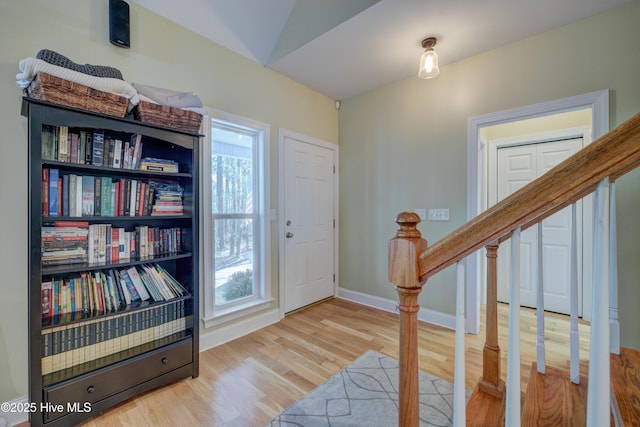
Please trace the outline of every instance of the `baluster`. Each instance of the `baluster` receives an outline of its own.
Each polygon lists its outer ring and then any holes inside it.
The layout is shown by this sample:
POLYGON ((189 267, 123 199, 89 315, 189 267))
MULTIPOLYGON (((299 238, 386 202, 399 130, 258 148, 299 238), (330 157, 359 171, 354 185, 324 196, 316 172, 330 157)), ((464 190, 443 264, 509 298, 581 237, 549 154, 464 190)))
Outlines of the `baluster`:
POLYGON ((594 219, 595 223, 593 269, 593 303, 590 342, 589 373, 587 407, 587 427, 592 427, 610 425, 610 388, 609 325, 608 317, 609 301, 609 288, 608 283, 609 273, 609 181, 606 177, 598 185, 596 190, 595 211, 594 219))
POLYGON ((617 228, 616 219, 616 203, 615 182, 610 182, 610 212, 609 216, 610 226, 610 232, 609 261, 610 277, 609 275, 610 285, 609 317, 610 335, 610 353, 620 355, 620 328, 618 316, 618 286, 617 263, 617 240, 616 232, 617 228))
POLYGON ((504 398, 505 385, 501 378, 501 361, 498 334, 497 293, 497 261, 498 243, 493 243, 486 246, 487 270, 487 288, 486 319, 485 323, 486 333, 485 344, 483 350, 483 372, 478 384, 479 390, 500 399, 504 398))
POLYGON ((456 323, 455 346, 454 390, 453 419, 454 427, 464 426, 466 422, 465 374, 465 346, 464 342, 465 334, 465 280, 464 265, 458 261, 457 266, 456 308, 456 323))
POLYGON ((518 227, 513 233, 511 239, 510 297, 509 320, 508 345, 507 376, 505 419, 505 425, 510 426, 520 426, 521 414, 520 367, 520 258, 520 243, 521 229, 518 227))
POLYGON ((542 222, 537 223, 538 242, 537 249, 538 257, 537 270, 538 268, 537 279, 537 307, 536 311, 537 321, 537 371, 542 374, 545 374, 546 370, 545 341, 544 343, 544 267, 543 252, 543 229, 542 222))
POLYGON ((579 384, 579 340, 578 317, 578 282, 577 259, 577 223, 576 204, 571 205, 571 237, 570 268, 570 287, 569 291, 570 295, 570 378, 573 383, 579 384))

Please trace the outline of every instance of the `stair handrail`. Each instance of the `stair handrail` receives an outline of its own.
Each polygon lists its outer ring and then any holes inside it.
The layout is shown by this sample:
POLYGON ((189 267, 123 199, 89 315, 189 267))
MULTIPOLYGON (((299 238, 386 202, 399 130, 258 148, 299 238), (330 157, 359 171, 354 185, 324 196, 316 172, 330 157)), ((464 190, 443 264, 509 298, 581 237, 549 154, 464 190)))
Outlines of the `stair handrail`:
POLYGON ((543 175, 480 214, 427 248, 419 257, 420 280, 423 281, 492 242, 500 242, 509 239, 512 231, 519 227, 523 230, 531 226, 593 192, 600 181, 607 177, 612 182, 621 176, 640 166, 640 112, 617 127, 556 166, 543 175))

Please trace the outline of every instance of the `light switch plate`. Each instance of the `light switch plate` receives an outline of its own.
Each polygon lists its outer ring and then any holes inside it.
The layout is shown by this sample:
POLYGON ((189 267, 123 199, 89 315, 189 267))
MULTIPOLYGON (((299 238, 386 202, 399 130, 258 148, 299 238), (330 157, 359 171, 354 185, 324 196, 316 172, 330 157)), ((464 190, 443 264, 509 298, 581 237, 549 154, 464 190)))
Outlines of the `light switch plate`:
POLYGON ((428 219, 431 221, 449 221, 450 217, 449 210, 448 208, 439 208, 437 209, 429 209, 428 212, 428 219))
POLYGON ((426 209, 415 209, 414 212, 415 213, 419 216, 422 221, 424 221, 426 218, 426 209))

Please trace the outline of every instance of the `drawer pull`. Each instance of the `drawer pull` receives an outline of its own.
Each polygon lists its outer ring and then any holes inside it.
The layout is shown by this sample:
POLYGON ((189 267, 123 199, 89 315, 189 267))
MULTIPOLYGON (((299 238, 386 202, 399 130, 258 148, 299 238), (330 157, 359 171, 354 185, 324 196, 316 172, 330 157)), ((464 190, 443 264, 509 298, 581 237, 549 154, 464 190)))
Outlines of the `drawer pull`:
POLYGON ((165 357, 164 356, 161 360, 161 361, 163 364, 167 364, 168 363, 168 359, 165 357))
POLYGON ((93 393, 95 391, 95 387, 91 385, 92 386, 87 387, 87 390, 86 388, 87 393, 93 393))

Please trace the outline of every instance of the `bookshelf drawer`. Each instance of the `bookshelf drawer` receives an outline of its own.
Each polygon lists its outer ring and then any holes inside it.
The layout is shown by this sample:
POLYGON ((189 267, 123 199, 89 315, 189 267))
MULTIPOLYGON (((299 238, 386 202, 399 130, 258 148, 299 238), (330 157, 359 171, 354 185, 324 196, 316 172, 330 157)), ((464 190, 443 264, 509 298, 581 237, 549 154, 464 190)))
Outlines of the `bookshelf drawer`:
POLYGON ((45 422, 49 421, 67 414, 69 410, 73 410, 75 403, 81 409, 86 402, 94 403, 127 389, 193 362, 192 345, 192 340, 188 339, 139 356, 83 376, 44 388, 44 402, 55 407, 63 406, 61 411, 54 410, 45 413, 45 422))

